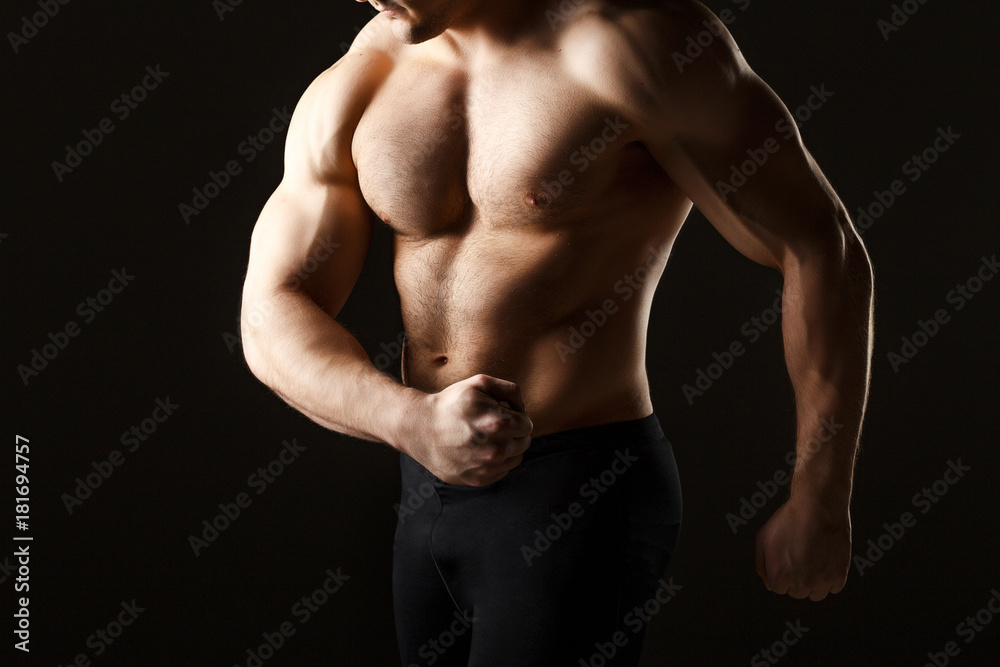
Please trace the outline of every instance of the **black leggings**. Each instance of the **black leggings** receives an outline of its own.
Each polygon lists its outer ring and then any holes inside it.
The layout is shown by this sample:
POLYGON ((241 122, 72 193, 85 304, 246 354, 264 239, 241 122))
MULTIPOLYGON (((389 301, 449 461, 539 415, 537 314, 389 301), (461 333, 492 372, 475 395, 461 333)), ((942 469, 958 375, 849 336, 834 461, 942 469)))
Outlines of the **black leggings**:
POLYGON ((403 667, 517 667, 637 666, 647 623, 676 590, 664 576, 678 539, 682 510, 681 490, 674 455, 654 413, 645 418, 573 429, 533 438, 522 463, 498 481, 483 487, 450 485, 437 479, 411 457, 401 454, 402 494, 395 537, 393 583, 396 626, 403 667))

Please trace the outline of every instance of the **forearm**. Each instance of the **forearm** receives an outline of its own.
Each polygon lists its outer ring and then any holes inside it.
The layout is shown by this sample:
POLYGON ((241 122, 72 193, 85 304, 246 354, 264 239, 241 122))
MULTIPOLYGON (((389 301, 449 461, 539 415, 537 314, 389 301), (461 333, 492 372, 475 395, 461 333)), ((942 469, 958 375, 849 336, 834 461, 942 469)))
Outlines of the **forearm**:
POLYGON ((248 364, 255 375, 290 405, 324 427, 358 438, 388 444, 398 449, 405 445, 405 427, 408 412, 425 394, 415 389, 404 387, 393 378, 377 370, 361 345, 349 332, 315 304, 305 293, 284 288, 266 297, 245 296, 241 322, 244 351, 248 364))
POLYGON ((791 498, 806 501, 817 501, 832 507, 846 507, 850 500, 854 466, 866 404, 870 376, 872 335, 872 273, 867 254, 858 239, 842 252, 810 257, 785 270, 783 325, 786 360, 796 399, 796 465, 791 484, 791 498))

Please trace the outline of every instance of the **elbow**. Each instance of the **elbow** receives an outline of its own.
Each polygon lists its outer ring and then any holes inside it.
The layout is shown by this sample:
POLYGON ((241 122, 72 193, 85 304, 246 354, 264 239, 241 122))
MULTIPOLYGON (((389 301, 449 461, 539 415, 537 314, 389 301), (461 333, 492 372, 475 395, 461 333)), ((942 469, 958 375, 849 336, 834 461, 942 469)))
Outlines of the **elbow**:
POLYGON ((265 373, 266 365, 264 351, 261 344, 260 318, 258 312, 244 304, 240 316, 240 333, 244 360, 253 375, 266 384, 265 373))
POLYGON ((241 324, 241 332, 243 356, 246 363, 251 373, 256 377, 263 382, 263 358, 252 331, 246 326, 241 324))
POLYGON ((825 226, 826 233, 814 235, 806 242, 798 245, 783 257, 783 272, 786 283, 797 285, 799 290, 805 290, 816 296, 827 295, 844 304, 849 304, 852 310, 871 314, 874 296, 874 269, 867 250, 847 217, 838 220, 839 224, 825 226))
POLYGON ((243 356, 250 372, 259 380, 266 383, 264 379, 263 370, 264 366, 262 356, 254 341, 245 330, 242 337, 243 356))
POLYGON ((859 237, 850 229, 847 234, 844 256, 844 269, 849 279, 850 284, 857 298, 870 303, 874 293, 874 268, 867 250, 859 237))
POLYGON ((830 201, 825 208, 805 217, 809 222, 803 226, 803 230, 786 243, 780 256, 779 268, 783 274, 807 272, 822 274, 829 281, 840 283, 845 280, 862 288, 872 289, 874 276, 873 267, 868 253, 859 233, 846 210, 838 201, 830 201))
POLYGON ((868 290, 872 289, 874 281, 874 271, 870 257, 858 231, 846 211, 842 210, 838 218, 840 234, 840 245, 843 250, 843 264, 846 271, 851 277, 853 282, 861 286, 867 286, 868 290))
POLYGON ((874 270, 869 254, 859 234, 846 212, 842 211, 836 218, 837 225, 829 225, 836 233, 827 234, 822 242, 817 242, 817 252, 822 259, 816 263, 823 266, 823 271, 831 282, 848 286, 857 301, 867 301, 871 299, 874 287, 874 270))

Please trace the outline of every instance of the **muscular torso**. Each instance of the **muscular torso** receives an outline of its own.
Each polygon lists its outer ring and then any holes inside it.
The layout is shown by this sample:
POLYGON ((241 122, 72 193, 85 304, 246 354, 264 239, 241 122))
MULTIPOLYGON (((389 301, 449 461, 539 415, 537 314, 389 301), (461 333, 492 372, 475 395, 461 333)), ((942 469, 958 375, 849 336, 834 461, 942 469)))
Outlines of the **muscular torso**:
POLYGON ((652 411, 645 369, 646 330, 651 299, 671 245, 691 205, 644 148, 628 115, 566 66, 557 34, 550 32, 527 45, 478 59, 474 66, 451 56, 438 40, 394 48, 391 60, 355 131, 352 148, 360 186, 367 204, 394 232, 394 271, 407 341, 403 358, 403 382, 430 393, 481 372, 518 383, 536 436, 563 429, 645 416, 652 411))

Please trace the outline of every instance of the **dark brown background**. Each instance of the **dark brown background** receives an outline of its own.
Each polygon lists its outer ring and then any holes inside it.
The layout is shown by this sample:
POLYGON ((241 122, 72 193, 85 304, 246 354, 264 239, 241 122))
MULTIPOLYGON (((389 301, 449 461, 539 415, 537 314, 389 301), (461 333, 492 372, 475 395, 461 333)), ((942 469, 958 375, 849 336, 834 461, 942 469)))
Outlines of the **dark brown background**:
MULTIPOLYGON (((338 58, 372 11, 353 2, 243 2, 221 20, 208 0, 155 8, 128 2, 70 2, 17 53, 2 45, 6 184, 0 242, 6 376, 3 427, 4 452, 19 433, 32 441, 32 564, 32 665, 68 664, 83 652, 97 665, 235 665, 291 615, 292 604, 321 585, 328 567, 352 578, 266 665, 394 665, 396 659, 390 589, 391 547, 398 493, 397 456, 387 448, 326 432, 286 406, 250 375, 233 340, 251 230, 258 212, 280 178, 283 134, 249 165, 237 151, 241 141, 267 124, 274 107, 292 109, 308 82, 338 58), (117 448, 121 432, 151 415, 155 399, 168 397, 181 407, 70 516, 60 497, 117 448), (113 270, 124 267, 137 278, 25 387, 16 369, 71 319, 82 323, 76 304, 104 288, 113 270), (196 559, 187 540, 224 503, 249 490, 254 503, 196 559), (233 158, 245 168, 204 212, 185 225, 177 206, 233 158), (59 184, 50 164, 106 116, 117 128, 59 184), (113 117, 109 104, 159 63, 170 75, 126 120, 113 117), (146 611, 98 658, 86 639, 132 598, 146 611), (247 486, 247 476, 273 459, 291 437, 307 450, 260 496, 247 486)), ((972 470, 881 559, 833 598, 819 605, 769 595, 753 571, 753 536, 780 501, 776 497, 734 537, 725 517, 779 468, 792 443, 792 400, 776 329, 765 335, 691 406, 680 388, 741 334, 743 323, 767 309, 781 278, 737 255, 696 212, 684 229, 657 294, 649 337, 648 370, 656 411, 675 449, 684 484, 685 524, 671 574, 683 588, 651 625, 643 665, 742 665, 781 637, 785 622, 800 620, 811 630, 781 661, 789 665, 920 665, 951 640, 962 648, 954 664, 987 665, 1000 653, 1000 618, 967 645, 955 626, 983 607, 999 583, 996 484, 996 297, 1000 282, 991 282, 959 312, 945 296, 999 250, 995 212, 997 83, 992 64, 997 16, 996 4, 929 1, 887 42, 876 24, 893 12, 889 2, 777 1, 715 2, 710 7, 735 11, 732 30, 750 63, 794 109, 821 83, 836 94, 803 128, 804 139, 853 214, 903 174, 900 167, 950 125, 962 138, 864 234, 877 273, 877 333, 871 401, 852 505, 857 555, 914 504, 910 500, 958 458, 972 470), (911 362, 895 372, 886 357, 941 307, 953 317, 911 362)), ((341 318, 374 356, 400 332, 386 229, 380 226, 362 279, 341 318)), ((19 0, 0 11, 5 34, 38 7, 19 0)), ((11 655, 12 580, 3 580, 4 652, 11 655)), ((13 526, 12 470, 4 471, 4 526, 13 526)))

